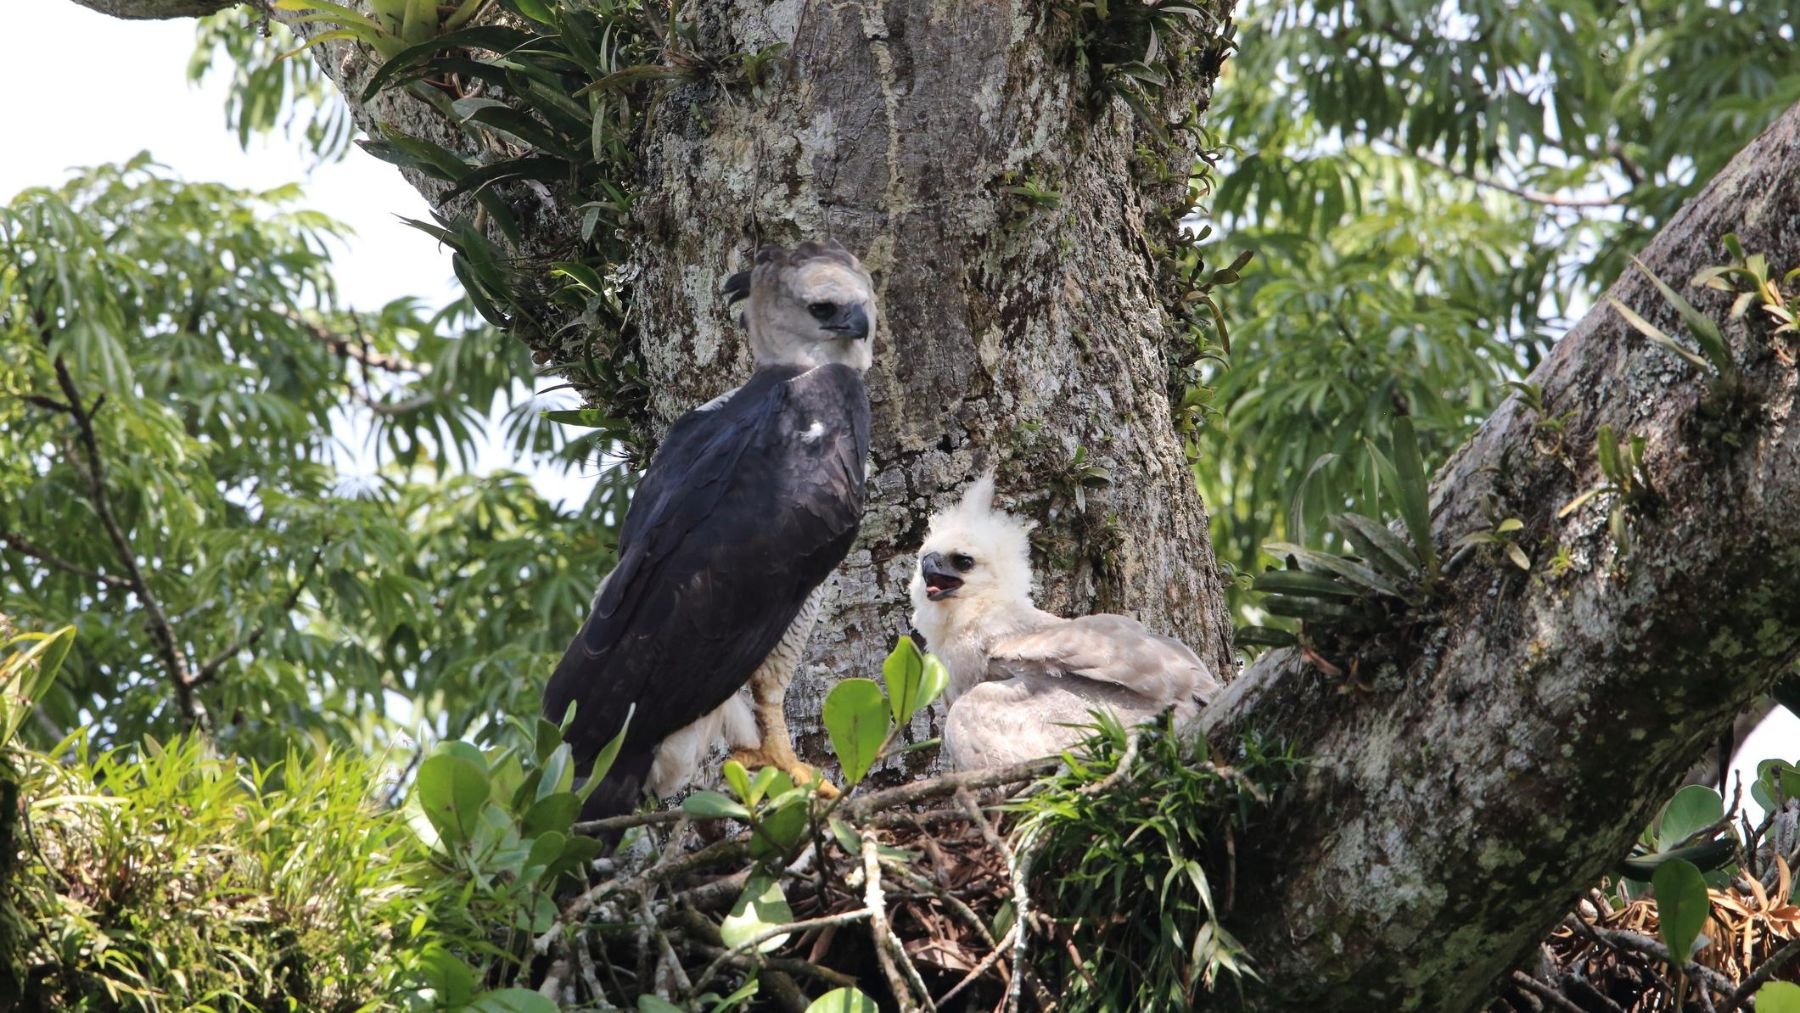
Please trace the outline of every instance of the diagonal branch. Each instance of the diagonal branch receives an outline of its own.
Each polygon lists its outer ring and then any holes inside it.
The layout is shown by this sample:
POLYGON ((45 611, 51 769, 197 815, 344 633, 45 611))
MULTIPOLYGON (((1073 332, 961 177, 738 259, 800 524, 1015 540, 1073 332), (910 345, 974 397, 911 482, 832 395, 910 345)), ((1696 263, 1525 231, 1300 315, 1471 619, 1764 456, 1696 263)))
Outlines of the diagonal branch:
POLYGON ((57 569, 80 576, 112 588, 131 589, 131 583, 123 578, 93 570, 67 560, 13 532, 0 530, 0 540, 15 551, 57 569))
POLYGON ((159 600, 149 586, 130 541, 114 514, 106 485, 104 467, 92 421, 92 413, 104 399, 104 395, 91 406, 85 405, 63 358, 59 354, 54 363, 59 384, 68 402, 68 414, 76 422, 79 440, 87 462, 86 467, 75 465, 90 489, 96 512, 127 574, 130 588, 144 606, 147 622, 181 714, 188 725, 203 730, 210 727, 209 716, 194 692, 192 667, 159 600))
POLYGON ((395 373, 425 373, 427 369, 402 356, 377 352, 370 348, 366 340, 333 332, 319 323, 291 310, 286 310, 283 315, 305 331, 313 338, 339 357, 353 360, 367 367, 395 373))
MULTIPOLYGON (((200 665, 190 681, 190 686, 197 688, 213 680, 225 663, 243 651, 255 646, 266 634, 268 627, 266 623, 258 623, 253 629, 209 658, 200 665)), ((284 600, 280 612, 287 613, 294 609, 307 583, 316 571, 322 559, 324 548, 323 543, 315 549, 308 565, 284 600)))
POLYGON ((1515 186, 1461 169, 1426 152, 1409 149, 1381 140, 1379 144, 1394 153, 1410 157, 1435 169, 1471 183, 1478 187, 1497 191, 1527 202, 1552 207, 1570 209, 1597 209, 1623 206, 1623 200, 1614 197, 1586 198, 1574 197, 1515 186))

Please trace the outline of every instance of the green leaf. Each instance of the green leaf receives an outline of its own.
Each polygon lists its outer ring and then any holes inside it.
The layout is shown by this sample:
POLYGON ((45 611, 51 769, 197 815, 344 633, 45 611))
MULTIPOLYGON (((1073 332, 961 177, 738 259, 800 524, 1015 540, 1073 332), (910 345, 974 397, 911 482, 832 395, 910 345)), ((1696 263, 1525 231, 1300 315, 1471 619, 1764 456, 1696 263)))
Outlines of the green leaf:
POLYGON ((902 635, 883 663, 883 679, 886 685, 888 702, 895 724, 906 725, 917 712, 930 703, 921 699, 924 686, 925 660, 910 636, 902 635))
POLYGON ((1362 592, 1356 588, 1322 575, 1301 570, 1270 570, 1257 576, 1252 583, 1253 590, 1266 593, 1281 593, 1313 598, 1356 599, 1362 597, 1362 592))
POLYGON ((1421 566, 1417 557, 1409 546, 1384 525, 1356 513, 1342 513, 1329 518, 1333 526, 1337 529, 1365 560, 1381 572, 1392 578, 1410 582, 1418 578, 1421 566))
POLYGON ((452 846, 466 843, 474 834, 482 808, 489 798, 490 786, 485 766, 471 761, 469 757, 444 749, 452 743, 443 743, 419 768, 415 788, 423 811, 443 840, 452 846))
POLYGON ((1620 862, 1620 869, 1625 876, 1641 881, 1649 882, 1658 868, 1672 861, 1685 861, 1702 870, 1712 870, 1726 866, 1736 857, 1736 840, 1729 838, 1722 838, 1668 851, 1635 856, 1620 862))
POLYGON ((1723 377, 1735 375, 1735 365, 1724 337, 1717 323, 1698 311, 1694 306, 1650 270, 1640 259, 1633 257, 1633 262, 1645 275, 1669 303, 1675 307, 1707 358, 1723 377))
POLYGON ((879 1007, 873 999, 854 987, 841 987, 825 993, 806 1007, 805 1013, 879 1013, 879 1007))
POLYGON ((1687 785, 1676 793, 1663 809, 1658 825, 1657 850, 1665 852, 1685 843, 1689 837, 1718 823, 1724 817, 1724 808, 1721 796, 1712 788, 1702 785, 1687 785))
POLYGON ((1290 543, 1273 542, 1265 545, 1265 551, 1279 558, 1292 558, 1304 569, 1317 573, 1332 573, 1355 585, 1376 593, 1402 599, 1411 597, 1400 583, 1383 575, 1367 564, 1333 553, 1314 550, 1290 543))
POLYGON ((635 713, 635 703, 629 706, 625 720, 619 731, 601 750, 596 756, 588 775, 588 779, 577 793, 578 797, 584 801, 610 770, 621 748, 635 713))
POLYGON ((1693 945, 1710 913, 1710 902, 1704 877, 1694 865, 1682 860, 1674 860, 1661 865, 1652 877, 1662 938, 1677 963, 1685 966, 1693 949, 1693 945))
POLYGON ((1654 343, 1704 372, 1709 368, 1707 361, 1704 357, 1689 350, 1676 341, 1665 332, 1638 314, 1616 298, 1608 296, 1608 301, 1617 312, 1634 328, 1654 343))
POLYGON ((722 772, 725 780, 739 799, 747 804, 755 805, 756 799, 752 797, 751 782, 747 769, 738 760, 728 758, 723 765, 722 772))
POLYGON ((533 834, 548 831, 567 831, 577 818, 583 801, 573 793, 565 791, 543 797, 534 802, 526 812, 522 822, 525 834, 533 834))
POLYGON ((446 33, 401 49, 380 67, 367 84, 361 97, 363 102, 368 102, 383 88, 407 71, 429 67, 429 57, 453 49, 485 49, 504 53, 529 42, 532 36, 516 29, 502 26, 482 26, 446 33))
POLYGON ((840 681, 827 696, 823 709, 823 720, 847 782, 851 785, 860 782, 874 762, 888 732, 890 716, 881 688, 872 679, 852 678, 840 681))
POLYGON ((1800 1013, 1800 984, 1785 982, 1771 982, 1762 986, 1755 995, 1755 1013, 1800 1013))
POLYGON ((748 819, 749 811, 745 806, 718 792, 704 790, 693 793, 681 801, 682 809, 691 815, 702 818, 723 818, 748 819))
MULTIPOLYGON (((748 879, 742 894, 720 925, 720 935, 726 946, 734 948, 745 944, 768 930, 795 921, 794 914, 787 902, 777 879, 766 874, 757 874, 748 879)), ((757 944, 753 948, 759 952, 771 952, 786 943, 789 933, 780 933, 757 944)))
POLYGON ((1437 563, 1430 521, 1428 476, 1425 470, 1411 419, 1402 415, 1393 423, 1393 446, 1398 498, 1403 520, 1410 534, 1415 551, 1423 563, 1427 576, 1434 581, 1437 576, 1437 563))
POLYGON ((1298 638, 1290 631, 1278 628, 1255 625, 1240 627, 1235 631, 1234 642, 1237 646, 1252 645, 1274 647, 1289 647, 1298 644, 1298 638))
POLYGON ((532 990, 521 988, 507 988, 482 993, 462 1009, 468 1013, 559 1013, 559 1007, 554 1001, 532 990))

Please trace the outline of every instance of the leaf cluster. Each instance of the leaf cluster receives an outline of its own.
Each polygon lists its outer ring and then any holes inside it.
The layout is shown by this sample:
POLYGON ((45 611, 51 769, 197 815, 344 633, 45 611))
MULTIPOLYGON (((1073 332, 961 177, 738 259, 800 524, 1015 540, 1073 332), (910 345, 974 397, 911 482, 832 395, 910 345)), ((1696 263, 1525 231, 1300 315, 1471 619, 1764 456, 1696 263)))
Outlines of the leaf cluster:
POLYGON ((1232 884, 1224 875, 1230 838, 1254 820, 1272 790, 1294 777, 1300 763, 1292 754, 1255 738, 1246 739, 1235 767, 1213 763, 1205 741, 1178 733, 1171 715, 1130 730, 1097 713, 1095 734, 1063 757, 1067 768, 1009 808, 1021 814, 1016 836, 1020 853, 1030 853, 1030 912, 1049 921, 1049 962, 1066 1008, 1099 1011, 1189 1008, 1220 983, 1255 976, 1250 957, 1227 929, 1232 884))
POLYGON ((1466 0, 1447 5, 1415 0, 1366 4, 1258 0, 1238 8, 1239 38, 1207 120, 1230 145, 1217 167, 1211 217, 1231 248, 1257 250, 1259 267, 1220 296, 1233 330, 1228 369, 1209 363, 1199 385, 1214 388, 1223 422, 1195 432, 1195 472, 1213 515, 1221 558, 1244 573, 1260 569, 1260 547, 1285 525, 1288 500, 1322 455, 1339 455, 1304 484, 1306 507, 1315 517, 1348 509, 1373 512, 1370 484, 1351 451, 1365 440, 1383 441, 1392 417, 1414 418, 1428 459, 1439 459, 1498 404, 1500 383, 1527 374, 1554 340, 1627 265, 1627 257, 1751 137, 1800 96, 1794 2, 1779 0, 1739 10, 1697 0, 1672 0, 1603 8, 1578 0, 1556 0, 1531 7, 1466 0))

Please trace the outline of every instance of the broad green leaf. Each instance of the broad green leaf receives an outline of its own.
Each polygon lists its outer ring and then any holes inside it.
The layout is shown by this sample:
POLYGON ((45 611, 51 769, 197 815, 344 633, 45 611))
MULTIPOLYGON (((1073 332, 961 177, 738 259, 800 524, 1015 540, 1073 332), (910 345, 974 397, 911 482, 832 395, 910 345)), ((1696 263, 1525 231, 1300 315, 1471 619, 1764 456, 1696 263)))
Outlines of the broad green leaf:
POLYGON ((883 663, 883 677, 886 687, 889 706, 896 724, 905 725, 928 701, 922 702, 925 663, 923 656, 910 636, 902 635, 883 663))
POLYGON ((725 780, 740 800, 751 805, 755 804, 756 799, 752 797, 750 776, 743 764, 734 759, 727 759, 723 765, 722 772, 725 780))
POLYGON ((859 783, 873 764, 888 733, 890 716, 881 688, 870 679, 852 678, 840 681, 827 696, 823 709, 823 720, 847 782, 851 785, 859 783))
POLYGON ((576 821, 583 801, 573 793, 564 791, 545 796, 535 801, 526 812, 522 821, 524 833, 533 834, 549 831, 565 831, 576 821))
POLYGON ((683 1008, 670 1003, 652 994, 646 993, 639 995, 636 1001, 636 1008, 639 1013, 688 1013, 683 1008))
POLYGON ((519 988, 507 988, 485 992, 475 998, 463 1009, 468 1013, 559 1013, 559 1007, 553 1000, 529 989, 519 988))
POLYGON ((749 811, 745 806, 718 792, 704 790, 693 793, 681 801, 682 809, 691 815, 702 818, 725 818, 748 819, 749 811))
POLYGON ((1770 982, 1762 986, 1755 994, 1755 1013, 1800 1013, 1800 984, 1785 982, 1770 982))
MULTIPOLYGON (((748 880, 742 893, 720 925, 721 937, 726 946, 735 948, 774 928, 795 921, 794 914, 787 902, 777 879, 765 874, 756 874, 748 880)), ((770 952, 785 944, 789 937, 789 933, 780 933, 755 945, 757 952, 770 952)))
POLYGON ((1678 963, 1685 964, 1691 954, 1694 944, 1710 913, 1710 902, 1704 877, 1694 865, 1686 861, 1676 860, 1664 864, 1657 869, 1652 879, 1662 939, 1678 963))
POLYGON ((879 1007, 873 999, 854 987, 842 987, 827 992, 809 1004, 804 1013, 879 1013, 879 1007))
POLYGON ((1658 825, 1657 851, 1668 851, 1684 843, 1688 837, 1719 822, 1724 816, 1723 802, 1717 791, 1704 785, 1687 785, 1677 792, 1665 806, 1658 825))
POLYGON ((415 788, 423 811, 443 840, 453 846, 464 844, 474 836, 482 808, 489 799, 490 786, 485 766, 473 762, 465 755, 441 750, 425 760, 419 768, 415 788))
POLYGON ((619 731, 598 753, 593 763, 587 780, 577 794, 584 802, 610 770, 622 746, 635 713, 635 703, 629 707, 624 723, 619 731))

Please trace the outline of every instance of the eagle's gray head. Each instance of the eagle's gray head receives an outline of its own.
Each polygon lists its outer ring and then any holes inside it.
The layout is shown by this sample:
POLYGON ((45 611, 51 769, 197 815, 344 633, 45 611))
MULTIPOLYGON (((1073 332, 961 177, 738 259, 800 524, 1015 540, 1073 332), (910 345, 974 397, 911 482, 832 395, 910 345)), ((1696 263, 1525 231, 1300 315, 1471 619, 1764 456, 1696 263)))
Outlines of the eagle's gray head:
POLYGON ((738 320, 748 331, 753 357, 758 368, 779 365, 815 366, 838 362, 864 371, 870 367, 877 311, 872 280, 856 257, 834 239, 823 243, 805 242, 790 250, 779 246, 766 246, 757 251, 752 269, 732 275, 723 287, 731 303, 748 300, 738 320))
POLYGON ((997 612, 1031 608, 1028 523, 993 507, 994 475, 990 470, 967 489, 958 503, 933 515, 910 586, 914 625, 931 645, 950 639, 956 630, 969 628, 997 612))

